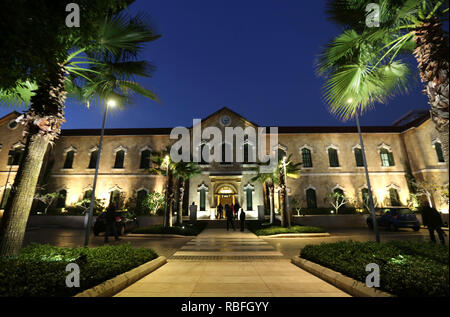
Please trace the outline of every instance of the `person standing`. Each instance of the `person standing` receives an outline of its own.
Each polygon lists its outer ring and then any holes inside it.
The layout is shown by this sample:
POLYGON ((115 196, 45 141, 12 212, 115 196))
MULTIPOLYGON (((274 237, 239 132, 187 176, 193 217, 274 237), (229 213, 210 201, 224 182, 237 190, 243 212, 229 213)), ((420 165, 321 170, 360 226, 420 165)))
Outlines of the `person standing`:
POLYGON ((226 216, 227 220, 227 231, 229 231, 229 229, 230 223, 233 230, 234 232, 235 230, 234 221, 234 217, 232 209, 233 208, 229 206, 231 205, 226 204, 225 207, 226 216))
POLYGON ((236 201, 233 207, 234 209, 235 218, 238 219, 238 215, 240 208, 240 206, 237 200, 236 201))
POLYGON ((444 233, 442 229, 443 224, 440 213, 435 209, 427 205, 422 208, 422 219, 423 225, 427 226, 429 231, 430 238, 433 243, 436 243, 435 234, 434 236, 434 231, 436 231, 442 244, 445 245, 445 237, 444 233))
POLYGON ((241 207, 240 212, 239 218, 240 220, 240 230, 242 233, 245 229, 245 221, 246 215, 243 209, 241 207))
POLYGON ((107 208, 105 217, 106 223, 105 234, 105 238, 104 240, 106 244, 108 241, 108 236, 112 234, 114 234, 115 238, 116 241, 120 240, 118 236, 118 234, 116 224, 116 218, 120 216, 117 215, 115 204, 111 203, 107 208))
POLYGON ((217 217, 218 219, 222 219, 223 217, 223 207, 221 203, 220 203, 217 208, 217 217))

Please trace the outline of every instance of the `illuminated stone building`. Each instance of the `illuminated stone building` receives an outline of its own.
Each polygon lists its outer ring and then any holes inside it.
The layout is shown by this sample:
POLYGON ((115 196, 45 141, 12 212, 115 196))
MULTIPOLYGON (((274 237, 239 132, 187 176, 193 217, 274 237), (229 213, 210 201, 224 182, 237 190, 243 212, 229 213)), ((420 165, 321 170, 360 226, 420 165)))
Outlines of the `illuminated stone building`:
MULTIPOLYGON (((423 180, 440 185, 448 185, 448 169, 443 157, 440 140, 427 111, 410 112, 392 126, 367 126, 362 128, 371 183, 378 206, 397 205, 407 206, 410 193, 406 178, 409 167, 413 176, 419 181, 423 180)), ((353 201, 359 201, 367 187, 361 155, 359 140, 356 127, 315 127, 278 127, 278 150, 292 155, 292 161, 303 163, 299 179, 288 179, 288 192, 290 199, 295 198, 303 208, 331 207, 323 201, 327 194, 338 189, 353 201)), ((144 197, 148 192, 164 192, 165 177, 151 174, 147 171, 150 156, 156 151, 161 151, 176 141, 169 138, 172 128, 133 128, 129 129, 106 129, 101 156, 97 192, 97 196, 107 202, 120 196, 126 200, 132 197, 144 197)), ((186 205, 194 202, 199 208, 199 217, 211 218, 218 203, 238 202, 251 217, 256 217, 258 205, 267 205, 266 193, 263 184, 251 180, 255 175, 256 163, 213 163, 201 164, 202 173, 190 180, 187 190, 186 205)), ((100 133, 100 129, 81 129, 77 130, 63 130, 61 136, 49 151, 42 174, 48 173, 49 191, 57 191, 65 194, 65 200, 59 203, 69 206, 88 196, 92 188, 96 154, 100 133)), ((19 114, 14 112, 0 119, 0 195, 12 185, 23 146, 22 128, 13 121, 19 114)), ((226 107, 201 120, 202 127, 215 126, 222 130, 226 127, 257 127, 259 126, 226 107)), ((433 203, 441 212, 448 213, 448 206, 436 193, 432 198, 433 203)), ((247 152, 257 145, 246 142, 244 146, 247 152)), ((275 192, 275 209, 279 208, 278 192, 275 192)), ((231 144, 224 144, 225 149, 231 144)))

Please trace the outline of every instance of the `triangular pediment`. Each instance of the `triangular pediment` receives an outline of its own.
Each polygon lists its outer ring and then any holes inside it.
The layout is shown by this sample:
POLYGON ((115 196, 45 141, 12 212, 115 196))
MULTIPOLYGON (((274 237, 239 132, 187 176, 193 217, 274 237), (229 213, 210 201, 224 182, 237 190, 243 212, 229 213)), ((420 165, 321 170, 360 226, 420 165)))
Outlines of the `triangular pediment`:
POLYGON ((258 127, 258 125, 250 121, 246 118, 234 111, 226 107, 223 107, 215 112, 201 119, 202 127, 215 126, 221 128, 228 127, 234 127, 238 126, 243 127, 251 126, 254 127, 258 127))

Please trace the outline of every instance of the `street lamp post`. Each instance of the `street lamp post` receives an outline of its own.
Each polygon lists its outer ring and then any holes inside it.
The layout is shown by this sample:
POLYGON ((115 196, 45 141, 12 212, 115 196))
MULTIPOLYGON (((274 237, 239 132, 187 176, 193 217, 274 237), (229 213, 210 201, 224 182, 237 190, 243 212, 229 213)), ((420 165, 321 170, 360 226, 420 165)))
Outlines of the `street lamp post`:
POLYGON ((92 223, 93 212, 95 204, 95 195, 99 166, 103 140, 105 124, 106 120, 108 107, 115 107, 115 100, 108 100, 105 107, 102 126, 100 138, 98 151, 97 152, 96 165, 93 184, 89 209, 85 216, 85 241, 84 245, 87 246, 89 245, 90 231, 92 223))
MULTIPOLYGON (((375 212, 374 208, 373 197, 370 182, 366 158, 364 145, 360 127, 359 119, 358 115, 358 111, 356 108, 355 115, 361 147, 361 150, 362 154, 365 173, 368 188, 369 202, 369 207, 371 214, 371 215, 373 222, 373 229, 375 233, 376 238, 376 242, 380 242, 380 239, 378 229, 375 212)), ((350 98, 349 103, 353 102, 350 98)))
POLYGON ((287 182, 286 163, 286 156, 284 156, 283 159, 284 177, 284 186, 285 196, 286 214, 288 222, 288 227, 291 227, 291 219, 289 209, 289 201, 287 191, 287 182))

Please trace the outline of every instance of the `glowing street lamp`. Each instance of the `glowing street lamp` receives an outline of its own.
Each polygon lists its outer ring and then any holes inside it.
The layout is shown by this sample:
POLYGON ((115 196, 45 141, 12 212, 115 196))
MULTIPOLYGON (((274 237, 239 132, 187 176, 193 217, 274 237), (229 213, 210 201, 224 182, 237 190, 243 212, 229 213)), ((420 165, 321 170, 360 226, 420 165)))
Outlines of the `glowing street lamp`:
MULTIPOLYGON (((368 188, 369 203, 369 207, 371 214, 373 226, 374 234, 375 232, 376 242, 380 242, 380 240, 374 207, 373 198, 370 181, 368 171, 367 163, 365 154, 365 150, 360 126, 358 113, 358 109, 356 109, 355 112, 355 117, 359 136, 364 167, 365 171, 366 180, 368 188)), ((352 97, 347 100, 348 105, 349 103, 350 105, 353 101, 352 97)))
POLYGON ((95 205, 95 195, 99 166, 103 140, 105 124, 107 115, 108 108, 112 108, 116 106, 116 101, 113 99, 109 99, 106 103, 104 113, 102 126, 100 138, 98 151, 97 152, 96 165, 92 190, 90 203, 89 208, 85 215, 85 246, 89 246, 90 231, 92 223, 93 210, 95 205))

